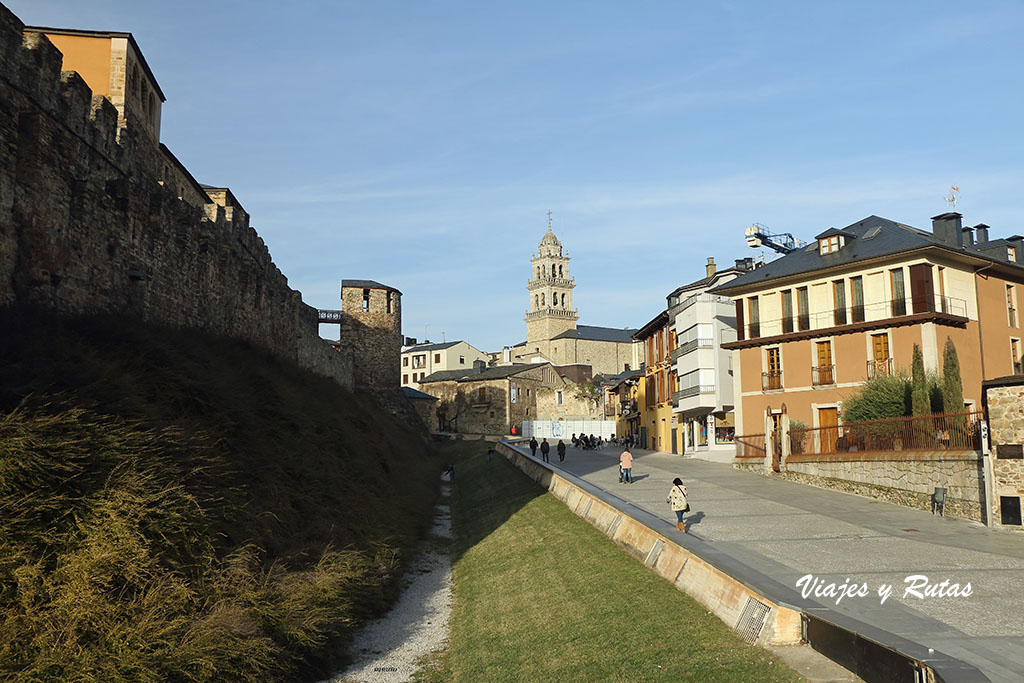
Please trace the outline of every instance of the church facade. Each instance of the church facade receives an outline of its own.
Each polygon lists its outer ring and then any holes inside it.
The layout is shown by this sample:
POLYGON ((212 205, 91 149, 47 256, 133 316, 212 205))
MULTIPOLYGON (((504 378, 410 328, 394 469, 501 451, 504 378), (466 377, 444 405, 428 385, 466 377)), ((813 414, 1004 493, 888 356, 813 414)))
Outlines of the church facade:
POLYGON ((548 227, 530 261, 531 274, 527 286, 529 300, 525 318, 527 326, 527 341, 511 348, 511 362, 528 363, 548 361, 557 366, 572 365, 590 365, 594 374, 616 375, 625 370, 637 368, 639 364, 633 338, 636 329, 599 327, 578 324, 578 312, 573 306, 573 293, 575 281, 570 272, 570 257, 552 231, 549 218, 548 227))

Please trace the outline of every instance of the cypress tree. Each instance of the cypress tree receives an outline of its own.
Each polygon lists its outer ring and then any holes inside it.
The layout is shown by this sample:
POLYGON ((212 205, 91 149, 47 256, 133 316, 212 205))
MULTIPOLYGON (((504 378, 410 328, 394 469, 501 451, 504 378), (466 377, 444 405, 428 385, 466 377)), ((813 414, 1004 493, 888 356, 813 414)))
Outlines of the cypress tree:
POLYGON ((922 356, 919 346, 915 344, 913 348, 911 390, 912 415, 917 419, 913 421, 913 437, 919 447, 925 446, 928 442, 932 429, 924 418, 932 413, 922 356))
POLYGON ((947 413, 960 413, 964 411, 964 405, 961 375, 957 352, 951 338, 947 337, 943 353, 943 373, 942 380, 943 410, 947 413))

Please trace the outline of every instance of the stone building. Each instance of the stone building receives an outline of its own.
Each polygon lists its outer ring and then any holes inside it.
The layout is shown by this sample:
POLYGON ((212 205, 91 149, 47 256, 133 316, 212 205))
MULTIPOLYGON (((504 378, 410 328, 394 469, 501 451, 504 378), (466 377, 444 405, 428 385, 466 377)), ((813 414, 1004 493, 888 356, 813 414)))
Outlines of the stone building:
POLYGON ((394 288, 371 280, 343 280, 341 287, 341 340, 355 354, 354 381, 356 387, 400 388, 400 359, 402 342, 401 325, 401 292, 394 288))
POLYGON ((404 395, 413 408, 428 431, 432 432, 438 429, 437 406, 439 399, 433 396, 409 387, 401 387, 404 395))
MULTIPOLYGON (((525 319, 527 326, 527 341, 512 347, 507 355, 508 361, 533 363, 547 361, 555 365, 585 364, 592 366, 594 374, 614 375, 636 366, 635 352, 632 335, 637 330, 578 325, 578 311, 573 307, 572 298, 575 281, 569 270, 570 257, 552 231, 550 218, 547 231, 542 237, 536 254, 531 257, 531 275, 527 285, 529 299, 525 319)), ((499 363, 495 353, 491 359, 499 363)))
POLYGON ((988 380, 983 383, 984 399, 990 426, 992 481, 992 496, 988 512, 989 518, 997 525, 1020 528, 1022 524, 1022 498, 1024 494, 1024 416, 1024 376, 1018 375, 988 380))
POLYGON ((549 362, 486 368, 482 363, 468 370, 455 370, 436 372, 419 381, 423 390, 439 399, 437 409, 439 431, 495 435, 522 434, 522 421, 538 419, 538 394, 544 390, 565 390, 569 385, 549 362))

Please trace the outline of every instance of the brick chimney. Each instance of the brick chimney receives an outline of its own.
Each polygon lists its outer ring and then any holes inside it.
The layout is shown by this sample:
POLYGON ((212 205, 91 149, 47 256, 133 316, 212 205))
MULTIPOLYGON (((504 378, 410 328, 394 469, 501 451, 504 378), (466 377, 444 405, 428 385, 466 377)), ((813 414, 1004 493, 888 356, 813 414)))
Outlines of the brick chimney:
POLYGON ((932 217, 933 233, 936 239, 946 245, 959 248, 963 246, 962 219, 962 215, 956 212, 948 212, 932 217))
POLYGON ((706 267, 706 274, 709 278, 716 273, 716 265, 714 261, 714 257, 708 257, 706 267))

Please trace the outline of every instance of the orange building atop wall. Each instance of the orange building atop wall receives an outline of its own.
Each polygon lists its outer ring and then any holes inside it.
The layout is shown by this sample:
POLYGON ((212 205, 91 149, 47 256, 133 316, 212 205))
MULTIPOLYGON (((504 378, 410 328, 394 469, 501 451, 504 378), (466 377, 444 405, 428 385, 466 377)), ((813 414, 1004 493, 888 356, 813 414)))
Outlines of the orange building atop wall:
POLYGON ((131 33, 26 26, 24 31, 44 34, 63 55, 63 70, 77 72, 89 86, 93 94, 107 97, 118 110, 121 120, 140 124, 158 142, 160 138, 161 105, 166 99, 131 33))

